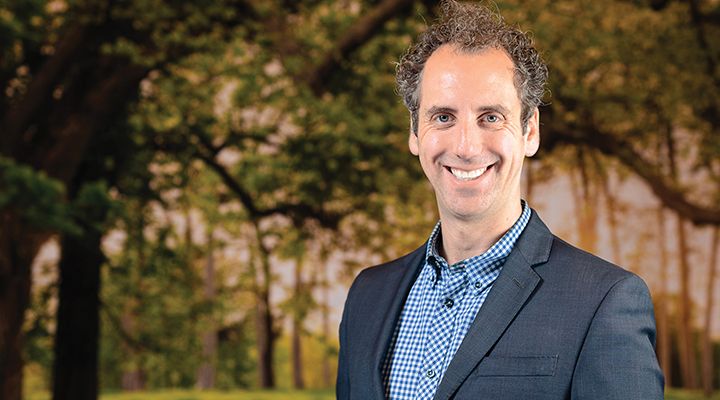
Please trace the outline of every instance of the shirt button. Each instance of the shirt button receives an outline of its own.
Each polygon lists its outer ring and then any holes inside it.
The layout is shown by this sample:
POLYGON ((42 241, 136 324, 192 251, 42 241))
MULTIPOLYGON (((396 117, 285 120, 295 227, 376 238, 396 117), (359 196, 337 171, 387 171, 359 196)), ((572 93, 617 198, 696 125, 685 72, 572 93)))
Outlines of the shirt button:
POLYGON ((426 371, 426 376, 431 379, 435 377, 435 371, 431 369, 430 369, 426 371))
POLYGON ((454 300, 450 298, 446 298, 444 302, 444 306, 449 309, 450 308, 454 305, 454 300))
POLYGON ((482 286, 481 282, 478 281, 474 283, 474 286, 476 289, 480 289, 482 286))

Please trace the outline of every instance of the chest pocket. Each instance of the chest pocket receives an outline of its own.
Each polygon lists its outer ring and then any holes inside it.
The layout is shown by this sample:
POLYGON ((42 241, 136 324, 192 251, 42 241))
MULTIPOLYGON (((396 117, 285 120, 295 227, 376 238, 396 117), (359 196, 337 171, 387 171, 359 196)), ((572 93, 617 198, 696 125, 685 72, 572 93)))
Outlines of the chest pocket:
POLYGON ((514 356, 510 357, 496 356, 487 357, 482 360, 473 373, 475 376, 550 376, 554 375, 558 359, 558 355, 550 356, 514 356))

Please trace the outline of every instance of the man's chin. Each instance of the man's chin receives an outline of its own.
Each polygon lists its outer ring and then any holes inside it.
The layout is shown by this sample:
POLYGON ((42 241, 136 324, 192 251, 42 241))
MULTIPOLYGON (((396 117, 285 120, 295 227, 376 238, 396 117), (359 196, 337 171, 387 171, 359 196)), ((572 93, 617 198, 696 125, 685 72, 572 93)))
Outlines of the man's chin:
POLYGON ((473 221, 483 220, 489 213, 489 207, 484 207, 477 203, 467 205, 461 205, 450 207, 446 210, 444 214, 453 219, 460 221, 472 222, 473 221))

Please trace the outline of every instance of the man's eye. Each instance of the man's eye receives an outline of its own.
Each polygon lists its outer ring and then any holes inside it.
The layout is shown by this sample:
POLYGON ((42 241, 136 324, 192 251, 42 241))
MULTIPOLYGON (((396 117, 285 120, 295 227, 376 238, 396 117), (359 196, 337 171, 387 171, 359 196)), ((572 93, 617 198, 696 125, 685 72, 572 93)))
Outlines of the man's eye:
POLYGON ((440 114, 436 116, 436 120, 441 123, 446 123, 450 121, 450 116, 446 114, 440 114))
POLYGON ((492 114, 488 114, 490 115, 486 115, 484 118, 485 121, 491 123, 495 123, 500 121, 500 117, 496 115, 492 114))

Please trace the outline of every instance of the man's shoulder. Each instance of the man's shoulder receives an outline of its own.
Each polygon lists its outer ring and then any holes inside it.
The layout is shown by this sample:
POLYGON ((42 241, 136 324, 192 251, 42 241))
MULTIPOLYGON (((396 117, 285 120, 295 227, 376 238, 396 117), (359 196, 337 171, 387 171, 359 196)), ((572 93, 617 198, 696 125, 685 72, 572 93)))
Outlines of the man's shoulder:
POLYGON ((347 306, 355 301, 352 300, 358 298, 366 305, 371 304, 389 306, 384 303, 395 297, 395 293, 402 292, 412 283, 416 274, 420 269, 420 263, 424 262, 425 246, 421 246, 420 248, 399 258, 377 265, 364 269, 360 273, 355 279, 349 290, 346 302, 346 310, 351 307, 347 306))
POLYGON ((403 274, 414 267, 417 267, 423 259, 427 242, 413 251, 395 259, 372 266, 366 268, 362 270, 355 280, 356 284, 359 281, 387 281, 389 277, 399 274, 403 274))
POLYGON ((625 279, 639 279, 637 275, 630 271, 598 256, 582 249, 578 248, 555 236, 553 242, 552 249, 547 265, 552 267, 551 269, 565 276, 571 276, 591 284, 595 284, 602 282, 611 285, 625 279))

